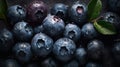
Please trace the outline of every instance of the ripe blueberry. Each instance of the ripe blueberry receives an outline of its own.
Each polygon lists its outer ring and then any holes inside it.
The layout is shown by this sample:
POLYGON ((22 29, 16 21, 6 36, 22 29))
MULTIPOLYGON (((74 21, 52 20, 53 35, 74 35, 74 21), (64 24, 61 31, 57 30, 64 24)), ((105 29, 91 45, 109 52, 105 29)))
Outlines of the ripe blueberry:
POLYGON ((36 1, 32 1, 32 2, 28 4, 26 10, 27 8, 27 16, 28 22, 32 23, 30 24, 32 25, 41 24, 41 23, 46 16, 47 16, 47 12, 48 12, 46 4, 42 1, 38 0, 34 0, 36 1))
POLYGON ((103 57, 104 45, 102 41, 98 40, 93 40, 89 42, 87 46, 87 49, 88 57, 94 60, 101 60, 103 57))
POLYGON ((13 54, 15 54, 15 57, 21 62, 29 62, 27 61, 31 60, 32 56, 31 45, 29 43, 23 42, 21 43, 16 43, 14 47, 13 48, 13 54))
POLYGON ((87 54, 86 50, 84 48, 80 47, 81 48, 77 48, 75 54, 76 59, 78 60, 80 65, 81 65, 85 64, 86 60, 87 54))
POLYGON ((87 24, 83 25, 81 32, 82 30, 82 36, 84 39, 88 39, 89 40, 97 37, 98 35, 98 34, 94 27, 92 23, 85 23, 87 24))
POLYGON ((54 15, 49 15, 44 19, 43 23, 43 27, 45 31, 45 33, 52 37, 54 37, 58 36, 62 34, 65 27, 64 21, 58 17, 54 15))
POLYGON ((59 59, 61 61, 66 61, 70 60, 73 56, 74 53, 76 49, 76 45, 75 45, 74 41, 70 40, 72 39, 66 38, 61 38, 59 39, 54 43, 53 48, 53 52, 57 59, 59 59))
POLYGON ((82 3, 78 1, 72 5, 69 11, 69 17, 71 21, 71 22, 75 22, 75 23, 80 25, 80 26, 84 24, 86 22, 87 16, 87 7, 85 3, 82 3))
POLYGON ((59 17, 64 20, 66 19, 67 15, 68 8, 67 5, 66 5, 62 3, 56 3, 51 9, 51 11, 50 11, 52 15, 55 15, 59 17))
POLYGON ((25 19, 26 15, 26 11, 25 8, 21 7, 23 6, 18 5, 14 5, 8 8, 8 17, 11 21, 12 26, 13 25, 18 22, 19 22, 25 19))
POLYGON ((33 30, 31 26, 26 22, 22 21, 23 22, 19 22, 15 24, 13 28, 13 32, 16 38, 17 39, 22 41, 26 41, 30 40, 33 35, 33 30))
POLYGON ((67 24, 65 28, 64 34, 64 38, 65 37, 69 38, 76 42, 80 39, 81 34, 81 30, 77 25, 73 24, 67 24))
POLYGON ((53 41, 50 37, 43 33, 39 33, 37 34, 33 37, 31 44, 32 48, 32 49, 35 55, 39 57, 46 57, 52 50, 53 45, 53 41))

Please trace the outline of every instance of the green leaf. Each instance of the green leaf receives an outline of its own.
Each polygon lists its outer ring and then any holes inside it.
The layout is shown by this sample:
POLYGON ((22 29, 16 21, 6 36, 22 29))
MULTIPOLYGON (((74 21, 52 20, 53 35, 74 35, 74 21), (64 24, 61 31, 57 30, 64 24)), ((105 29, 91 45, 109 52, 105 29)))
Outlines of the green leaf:
POLYGON ((91 0, 88 5, 88 13, 89 21, 90 21, 97 18, 99 15, 102 9, 102 4, 101 0, 91 0))
POLYGON ((0 19, 2 19, 6 21, 7 20, 6 16, 7 10, 7 6, 8 8, 6 0, 0 0, 0 19))
POLYGON ((94 22, 94 26, 98 32, 104 35, 113 35, 117 34, 116 28, 113 26, 114 25, 109 22, 108 22, 101 20, 97 22, 94 22))

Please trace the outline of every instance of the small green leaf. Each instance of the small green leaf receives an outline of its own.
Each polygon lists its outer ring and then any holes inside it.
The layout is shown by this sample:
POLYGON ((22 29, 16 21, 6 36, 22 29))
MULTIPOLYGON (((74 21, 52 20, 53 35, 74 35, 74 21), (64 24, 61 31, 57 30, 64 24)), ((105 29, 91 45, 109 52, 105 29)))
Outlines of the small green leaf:
POLYGON ((89 21, 90 21, 97 18, 99 15, 102 9, 102 4, 101 0, 91 0, 88 5, 88 13, 89 21))
POLYGON ((97 22, 94 22, 94 26, 98 32, 104 35, 113 35, 117 34, 116 28, 113 26, 114 25, 110 23, 102 20, 101 20, 97 22))
POLYGON ((6 0, 0 0, 0 19, 2 19, 6 21, 7 20, 6 16, 7 10, 7 4, 6 0))

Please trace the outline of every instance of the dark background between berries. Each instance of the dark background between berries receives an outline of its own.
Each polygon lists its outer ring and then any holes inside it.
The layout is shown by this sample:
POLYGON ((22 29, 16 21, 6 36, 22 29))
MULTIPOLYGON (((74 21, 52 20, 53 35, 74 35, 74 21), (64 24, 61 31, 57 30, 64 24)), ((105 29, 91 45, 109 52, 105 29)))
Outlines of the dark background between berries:
MULTIPOLYGON (((48 5, 50 10, 51 6, 52 6, 56 3, 63 3, 69 5, 70 5, 74 2, 79 0, 43 0, 47 5, 47 7, 48 5)), ((23 6, 25 6, 30 2, 33 0, 7 0, 9 6, 19 4, 23 6)), ((37 67, 39 66, 35 65, 37 63, 35 62, 40 63, 41 60, 43 62, 40 64, 44 66, 42 67, 44 67, 45 62, 47 61, 51 61, 52 63, 53 59, 52 61, 51 58, 47 58, 47 59, 43 61, 43 59, 39 60, 35 58, 37 58, 36 56, 33 60, 32 58, 33 61, 29 63, 28 63, 27 67, 37 67)), ((105 67, 117 67, 115 66, 111 66, 114 65, 110 63, 114 63, 114 61, 110 61, 113 59, 109 59, 109 56, 107 56, 111 54, 109 52, 106 48, 104 52, 106 53, 104 57, 107 59, 103 59, 106 61, 102 62, 102 63, 106 63, 107 64, 103 66, 105 67)), ((108 11, 106 10, 108 9, 107 6, 107 0, 101 0, 103 4, 103 6, 101 14, 108 11)), ((101 66, 100 65, 95 63, 94 63, 91 62, 87 63, 88 66, 85 67, 103 67, 101 66), (92 64, 94 66, 91 66, 92 64), (91 65, 89 65, 90 63, 91 65)), ((70 64, 65 66, 68 67, 73 67, 71 65, 75 64, 76 64, 76 67, 78 63, 76 63, 76 59, 74 62, 74 60, 71 62, 72 61, 68 62, 72 64, 70 65, 70 64)), ((83 1, 86 3, 87 3, 91 0, 80 0, 83 1)), ((11 64, 12 63, 16 64, 12 59, 11 62, 12 60, 11 64)), ((0 28, 4 27, 1 23, 0 28)), ((55 60, 56 63, 60 63, 59 62, 55 60)), ((16 65, 15 67, 21 67, 17 65, 16 65)), ((3 59, 1 60, 0 61, 0 65, 2 60, 5 60, 3 59)), ((6 61, 6 64, 10 62, 6 61)), ((98 64, 100 62, 101 63, 101 61, 98 61, 98 64)), ((96 63, 96 60, 93 60, 93 62, 95 61, 96 63)), ((53 63, 54 66, 54 61, 53 63)), ((9 58, 8 56, 7 58, 9 58)), ((104 44, 104 41, 103 42, 104 44)))

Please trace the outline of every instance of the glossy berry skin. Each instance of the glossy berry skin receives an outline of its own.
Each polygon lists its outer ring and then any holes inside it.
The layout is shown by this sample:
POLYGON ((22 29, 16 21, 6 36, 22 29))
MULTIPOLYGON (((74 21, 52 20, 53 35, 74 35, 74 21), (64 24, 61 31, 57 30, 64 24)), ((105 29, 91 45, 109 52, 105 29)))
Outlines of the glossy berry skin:
POLYGON ((77 60, 78 60, 80 65, 81 65, 85 64, 87 55, 87 53, 85 49, 81 47, 80 47, 76 49, 75 56, 77 60))
POLYGON ((46 5, 43 1, 38 0, 34 0, 36 1, 33 1, 27 5, 26 10, 27 8, 27 15, 28 23, 29 21, 31 25, 34 25, 41 24, 41 23, 43 20, 47 15, 48 10, 46 9, 48 9, 46 5))
POLYGON ((83 26, 81 30, 82 32, 82 36, 84 39, 88 39, 89 40, 97 37, 98 35, 98 34, 94 27, 92 23, 87 23, 84 25, 83 26))
POLYGON ((120 30, 120 17, 116 14, 112 12, 106 12, 105 14, 104 12, 102 19, 108 22, 109 22, 114 25, 114 27, 118 30, 120 30))
POLYGON ((120 0, 108 0, 108 6, 110 10, 114 12, 119 14, 120 16, 120 0))
POLYGON ((75 60, 73 60, 64 65, 64 67, 79 67, 79 63, 75 60))
POLYGON ((90 59, 97 60, 101 60, 104 53, 103 54, 104 49, 104 45, 102 41, 98 40, 94 40, 90 41, 87 45, 87 50, 88 56, 90 59))
POLYGON ((76 42, 80 39, 81 35, 81 30, 77 25, 73 24, 67 24, 64 31, 64 37, 70 38, 71 39, 76 42))
POLYGON ((15 57, 21 62, 29 62, 27 61, 31 60, 32 55, 31 46, 29 43, 25 42, 20 42, 22 43, 16 43, 14 47, 13 48, 13 54, 15 54, 15 57))
POLYGON ((13 35, 8 29, 4 28, 0 30, 0 52, 5 53, 9 52, 13 46, 14 41, 13 40, 13 35))
POLYGON ((65 19, 67 16, 68 6, 62 3, 57 3, 51 8, 50 12, 52 15, 56 15, 57 16, 64 20, 65 20, 65 19))
POLYGON ((43 23, 43 27, 45 31, 45 33, 52 37, 54 37, 58 36, 62 34, 65 27, 65 24, 63 20, 58 17, 54 15, 49 15, 44 19, 43 23))
POLYGON ((43 33, 39 33, 37 34, 33 37, 31 44, 32 48, 32 49, 35 55, 39 57, 46 57, 52 50, 53 45, 53 41, 50 37, 43 33))
POLYGON ((66 38, 61 38, 59 39, 54 43, 53 48, 53 52, 57 59, 61 60, 59 61, 64 61, 65 62, 71 59, 72 58, 74 53, 76 49, 76 45, 75 45, 74 41, 70 40, 72 39, 66 38))
POLYGON ((75 22, 77 24, 81 26, 86 22, 87 18, 87 8, 86 4, 82 3, 78 1, 72 5, 69 11, 69 17, 71 21, 71 22, 75 22))
POLYGON ((18 62, 16 60, 12 59, 8 59, 4 61, 3 62, 3 66, 1 67, 20 67, 20 63, 19 65, 18 62))
POLYGON ((31 26, 26 22, 22 21, 23 22, 19 22, 15 24, 13 28, 13 32, 17 40, 26 41, 30 40, 33 35, 33 30, 31 26))
POLYGON ((14 5, 8 8, 8 17, 11 21, 11 24, 14 25, 16 23, 21 21, 25 19, 26 15, 26 11, 25 8, 19 5, 14 5))
POLYGON ((85 67, 102 67, 102 65, 94 62, 91 62, 87 63, 85 67))
POLYGON ((117 62, 120 62, 120 42, 116 42, 115 44, 114 42, 114 45, 112 49, 112 51, 114 58, 117 62))
POLYGON ((58 67, 55 61, 51 58, 48 58, 44 60, 41 64, 42 67, 58 67))

